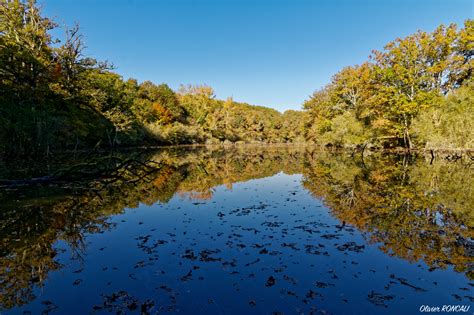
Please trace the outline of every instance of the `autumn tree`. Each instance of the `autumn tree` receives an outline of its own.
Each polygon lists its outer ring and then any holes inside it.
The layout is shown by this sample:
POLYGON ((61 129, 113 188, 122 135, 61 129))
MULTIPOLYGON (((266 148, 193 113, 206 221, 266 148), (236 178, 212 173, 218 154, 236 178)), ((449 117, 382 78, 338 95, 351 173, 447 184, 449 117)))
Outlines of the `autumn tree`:
POLYGON ((441 25, 431 33, 421 31, 403 38, 399 38, 387 44, 382 51, 373 51, 369 61, 360 66, 344 68, 334 76, 328 85, 315 93, 304 104, 305 114, 305 139, 323 144, 331 144, 337 138, 341 139, 345 133, 355 133, 355 137, 345 137, 349 143, 358 144, 359 141, 377 143, 384 145, 396 146, 400 144, 409 150, 413 146, 411 134, 412 122, 422 113, 434 108, 441 108, 446 96, 468 83, 472 75, 473 59, 473 20, 468 20, 460 31, 454 23, 448 26, 441 25), (359 125, 355 128, 342 128, 347 131, 338 130, 347 124, 359 125), (332 135, 338 133, 338 137, 332 135))

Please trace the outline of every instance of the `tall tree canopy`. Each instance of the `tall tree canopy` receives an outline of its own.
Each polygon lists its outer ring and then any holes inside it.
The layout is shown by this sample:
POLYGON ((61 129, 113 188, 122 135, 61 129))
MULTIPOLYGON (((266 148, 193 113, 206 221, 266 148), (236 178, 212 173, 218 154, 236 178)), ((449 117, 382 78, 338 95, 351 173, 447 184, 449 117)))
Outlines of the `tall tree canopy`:
MULTIPOLYGON (((313 95, 304 105, 307 113, 305 133, 307 139, 323 144, 340 145, 360 144, 369 142, 382 144, 386 146, 402 145, 407 148, 413 147, 412 130, 412 121, 431 108, 443 108, 446 101, 446 95, 452 94, 462 86, 468 86, 472 78, 472 71, 474 64, 473 56, 474 28, 473 20, 467 20, 461 30, 454 24, 447 26, 441 25, 431 33, 420 31, 404 38, 399 38, 387 44, 382 51, 373 51, 369 61, 359 66, 345 68, 333 76, 330 84, 313 95), (345 131, 341 136, 348 136, 353 131, 358 137, 332 137, 339 132, 343 124, 361 125, 345 131)), ((427 140, 415 135, 417 144, 423 144, 427 140)))

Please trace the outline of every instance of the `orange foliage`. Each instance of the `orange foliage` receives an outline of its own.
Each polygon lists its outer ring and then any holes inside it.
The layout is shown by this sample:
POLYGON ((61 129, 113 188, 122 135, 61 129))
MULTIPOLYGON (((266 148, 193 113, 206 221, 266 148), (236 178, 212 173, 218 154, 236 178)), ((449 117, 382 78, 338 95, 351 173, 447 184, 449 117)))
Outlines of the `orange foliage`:
POLYGON ((62 72, 62 68, 60 64, 59 63, 55 63, 53 68, 51 72, 51 75, 54 80, 58 79, 61 76, 62 72))
POLYGON ((173 170, 171 169, 164 169, 153 181, 154 186, 158 188, 159 188, 164 185, 169 178, 173 173, 173 170))
POLYGON ((173 116, 171 112, 166 108, 162 106, 162 105, 158 103, 154 103, 152 106, 153 115, 162 123, 165 124, 170 124, 173 120, 173 116))

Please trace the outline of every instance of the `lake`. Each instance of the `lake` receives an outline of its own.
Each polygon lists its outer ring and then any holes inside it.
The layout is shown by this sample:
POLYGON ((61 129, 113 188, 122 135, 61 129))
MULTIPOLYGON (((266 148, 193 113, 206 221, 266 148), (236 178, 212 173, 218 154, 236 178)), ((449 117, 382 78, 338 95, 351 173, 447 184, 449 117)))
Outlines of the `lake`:
POLYGON ((469 158, 450 161, 441 157, 433 160, 424 157, 376 154, 365 156, 359 154, 323 152, 309 147, 211 147, 162 149, 154 151, 113 153, 33 165, 2 165, 3 178, 40 177, 37 182, 2 186, 0 196, 1 207, 0 310, 2 314, 136 314, 179 313, 192 314, 420 314, 420 308, 459 305, 472 314, 474 275, 474 166, 469 158))

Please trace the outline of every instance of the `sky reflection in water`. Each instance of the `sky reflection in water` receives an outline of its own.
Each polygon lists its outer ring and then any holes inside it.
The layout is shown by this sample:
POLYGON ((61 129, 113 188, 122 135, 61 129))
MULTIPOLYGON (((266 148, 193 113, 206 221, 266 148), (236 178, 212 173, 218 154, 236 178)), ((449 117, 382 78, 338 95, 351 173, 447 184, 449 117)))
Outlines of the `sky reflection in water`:
POLYGON ((471 304, 473 256, 472 169, 464 164, 438 161, 431 165, 421 158, 409 161, 401 157, 381 156, 365 158, 315 153, 307 149, 225 150, 162 151, 148 155, 143 161, 152 160, 161 164, 158 171, 131 184, 131 180, 101 185, 94 181, 88 182, 89 190, 61 187, 59 196, 50 196, 53 189, 32 192, 14 191, 3 195, 2 238, 1 277, 4 289, 0 299, 6 314, 20 314, 25 311, 75 314, 116 312, 129 313, 165 313, 169 312, 218 314, 323 312, 342 314, 418 313, 420 305, 471 304), (35 219, 23 220, 21 212, 42 212, 35 219), (20 195, 25 200, 13 201, 13 195, 20 195))

